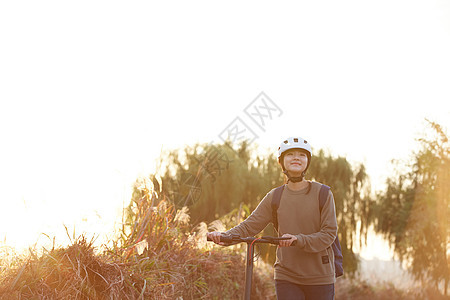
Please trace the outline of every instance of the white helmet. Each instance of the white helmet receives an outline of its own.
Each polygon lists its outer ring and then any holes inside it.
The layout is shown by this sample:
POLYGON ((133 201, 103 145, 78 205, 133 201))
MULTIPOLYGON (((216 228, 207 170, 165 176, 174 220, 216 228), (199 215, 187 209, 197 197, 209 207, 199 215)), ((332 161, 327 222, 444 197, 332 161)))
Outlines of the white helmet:
POLYGON ((310 159, 312 154, 312 150, 310 145, 307 141, 300 137, 289 137, 281 143, 278 149, 278 158, 280 161, 280 158, 285 151, 292 149, 302 149, 307 151, 309 155, 308 159, 310 159))
POLYGON ((310 164, 312 154, 312 150, 310 145, 307 141, 300 137, 289 137, 281 143, 278 149, 278 161, 282 168, 284 174, 288 177, 288 181, 297 182, 302 181, 308 168, 310 164), (305 150, 308 158, 307 165, 305 169, 299 177, 292 177, 286 170, 282 158, 283 153, 291 149, 300 149, 305 150))

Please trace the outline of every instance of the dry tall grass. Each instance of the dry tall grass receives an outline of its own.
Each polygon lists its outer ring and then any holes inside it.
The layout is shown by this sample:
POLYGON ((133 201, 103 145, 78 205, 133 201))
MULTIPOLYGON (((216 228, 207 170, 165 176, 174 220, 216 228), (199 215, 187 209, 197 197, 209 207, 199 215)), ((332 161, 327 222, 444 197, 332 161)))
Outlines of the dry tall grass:
MULTIPOLYGON (((111 246, 101 253, 96 253, 92 242, 81 236, 68 247, 54 248, 49 251, 45 250, 39 257, 32 252, 27 258, 8 268, 0 279, 0 299, 239 299, 243 293, 244 276, 244 261, 242 256, 226 249, 201 249, 197 246, 195 233, 190 232, 186 210, 175 211, 174 206, 164 198, 160 200, 148 190, 142 189, 142 195, 129 208, 127 219, 120 236, 111 246)), ((274 295, 269 281, 255 273, 254 295, 260 300, 274 295)))
MULTIPOLYGON (((120 237, 101 253, 96 253, 92 240, 88 241, 83 235, 73 241, 71 245, 44 251, 39 256, 32 252, 26 259, 18 260, 12 265, 2 264, 0 283, 0 299, 236 299, 241 299, 244 291, 244 257, 230 248, 215 246, 211 248, 198 246, 200 240, 204 242, 205 237, 200 237, 190 229, 189 218, 186 209, 177 211, 171 203, 165 199, 159 199, 157 195, 147 188, 143 188, 128 209, 126 221, 122 229, 120 237)), ((339 279, 337 286, 336 299, 446 299, 437 294, 427 291, 406 292, 397 290, 391 286, 371 286, 364 282, 339 279)), ((275 299, 271 268, 256 268, 254 274, 253 299, 275 299)))

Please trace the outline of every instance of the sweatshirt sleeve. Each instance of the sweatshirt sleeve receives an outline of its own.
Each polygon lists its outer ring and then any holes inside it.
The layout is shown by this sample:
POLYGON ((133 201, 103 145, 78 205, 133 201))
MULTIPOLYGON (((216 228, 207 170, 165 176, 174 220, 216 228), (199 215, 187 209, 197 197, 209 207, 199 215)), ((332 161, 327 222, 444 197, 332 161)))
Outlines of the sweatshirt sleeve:
POLYGON ((263 230, 272 220, 272 209, 271 207, 272 191, 266 195, 256 208, 250 215, 247 219, 231 229, 225 232, 227 234, 236 234, 242 237, 246 237, 253 236, 257 234, 263 230))
POLYGON ((306 252, 319 252, 324 250, 332 244, 336 238, 337 234, 337 223, 336 218, 334 198, 332 193, 330 189, 327 200, 324 205, 321 212, 320 217, 320 231, 315 233, 306 235, 301 233, 296 236, 298 240, 297 246, 301 248, 306 252))

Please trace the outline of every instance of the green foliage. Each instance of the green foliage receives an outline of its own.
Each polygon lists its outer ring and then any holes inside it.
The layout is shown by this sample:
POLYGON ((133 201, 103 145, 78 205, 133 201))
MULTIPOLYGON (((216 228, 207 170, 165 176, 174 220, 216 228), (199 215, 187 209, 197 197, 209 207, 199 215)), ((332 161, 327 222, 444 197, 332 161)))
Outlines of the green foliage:
MULTIPOLYGON (((377 231, 385 235, 389 242, 394 248, 399 258, 407 264, 415 277, 422 280, 431 280, 437 285, 444 282, 445 291, 449 281, 449 252, 450 222, 449 218, 450 200, 450 150, 448 136, 438 124, 430 122, 430 126, 433 131, 430 138, 419 139, 419 147, 413 154, 412 161, 406 166, 406 170, 388 179, 386 191, 378 195, 377 205, 373 209, 373 219, 377 231)), ((397 163, 397 168, 404 167, 397 163)))
MULTIPOLYGON (((194 222, 204 221, 209 222, 220 218, 228 225, 236 225, 236 222, 249 215, 236 215, 244 203, 251 212, 271 189, 282 184, 284 177, 276 157, 273 153, 261 154, 256 155, 257 146, 250 147, 243 142, 236 151, 232 150, 229 144, 213 145, 209 144, 197 145, 180 150, 172 151, 160 158, 167 166, 162 179, 163 193, 169 195, 180 205, 188 204, 194 222), (187 184, 185 178, 195 178, 187 184), (226 215, 238 216, 230 220, 226 215)), ((355 168, 343 157, 335 158, 319 150, 313 157, 306 178, 324 183, 331 186, 335 198, 340 240, 344 256, 344 267, 347 272, 351 273, 357 270, 358 261, 353 252, 353 244, 357 230, 361 230, 361 236, 365 238, 367 230, 370 204, 368 179, 363 164, 355 168)), ((261 255, 267 262, 273 262, 275 258, 275 248, 267 245, 259 246, 261 255)), ((263 231, 263 235, 274 235, 273 227, 270 225, 263 231)))
POLYGON ((243 143, 238 150, 233 150, 229 144, 214 145, 210 144, 199 144, 179 150, 171 151, 161 157, 162 164, 166 165, 162 179, 163 194, 167 195, 180 207, 185 205, 189 207, 192 219, 194 223, 202 221, 210 222, 222 216, 239 207, 241 203, 246 203, 254 209, 264 195, 273 187, 282 183, 283 178, 274 158, 268 159, 262 156, 251 159, 252 151, 247 144, 243 143))

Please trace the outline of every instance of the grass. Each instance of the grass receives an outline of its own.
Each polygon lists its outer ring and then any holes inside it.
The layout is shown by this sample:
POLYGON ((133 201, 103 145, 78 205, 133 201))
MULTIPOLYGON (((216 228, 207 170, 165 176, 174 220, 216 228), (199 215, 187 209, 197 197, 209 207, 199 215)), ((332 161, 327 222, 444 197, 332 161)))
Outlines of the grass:
POLYGON ((130 273, 115 262, 106 260, 94 254, 94 247, 82 236, 71 245, 66 248, 54 249, 50 251, 44 251, 42 256, 38 257, 32 253, 16 268, 12 269, 1 281, 0 294, 3 299, 105 299, 106 295, 113 294, 123 299, 128 299, 127 294, 132 296, 136 294, 130 283, 130 273))
POLYGON ((375 300, 389 300, 393 299, 398 300, 443 300, 450 298, 442 295, 437 289, 431 287, 427 287, 420 289, 416 288, 408 290, 402 290, 389 283, 369 282, 355 278, 345 278, 341 279, 338 279, 336 285, 336 300, 364 300, 368 299, 375 300))
MULTIPOLYGON (((167 200, 144 187, 136 191, 134 199, 126 210, 126 218, 119 237, 101 250, 94 248, 93 241, 82 235, 73 240, 69 246, 56 248, 54 245, 51 250, 43 249, 39 255, 34 250, 26 257, 1 260, 0 299, 185 299, 241 299, 244 291, 244 256, 234 248, 205 245, 205 224, 203 230, 191 231, 187 209, 176 211, 173 205, 167 200)), ((401 291, 392 286, 373 285, 353 279, 339 279, 336 288, 336 299, 446 299, 430 290, 418 291, 401 291)), ((252 296, 256 299, 275 299, 272 268, 260 262, 255 268, 252 296)))
MULTIPOLYGON (((42 254, 38 255, 32 250, 27 258, 18 259, 12 264, 6 265, 6 261, 2 262, 3 269, 0 281, 0 299, 237 299, 243 294, 244 272, 244 257, 229 249, 205 248, 198 247, 198 242, 206 237, 200 237, 195 233, 190 231, 189 218, 186 210, 175 211, 174 206, 165 199, 159 199, 148 190, 143 189, 127 210, 126 221, 118 238, 100 252, 93 244, 93 240, 89 240, 83 235, 73 240, 70 246, 42 250, 42 254)), ((260 299, 264 299, 266 295, 274 295, 269 281, 265 276, 255 273, 254 294, 260 299)))

